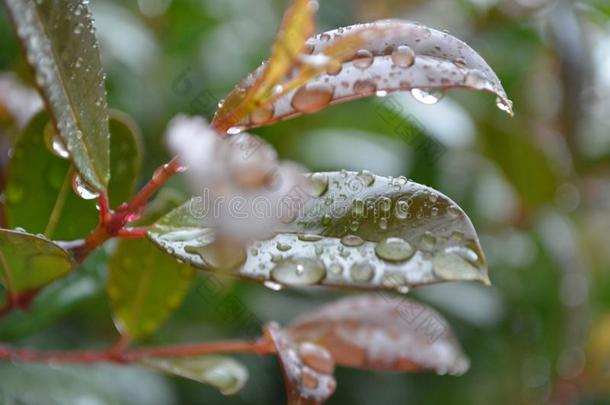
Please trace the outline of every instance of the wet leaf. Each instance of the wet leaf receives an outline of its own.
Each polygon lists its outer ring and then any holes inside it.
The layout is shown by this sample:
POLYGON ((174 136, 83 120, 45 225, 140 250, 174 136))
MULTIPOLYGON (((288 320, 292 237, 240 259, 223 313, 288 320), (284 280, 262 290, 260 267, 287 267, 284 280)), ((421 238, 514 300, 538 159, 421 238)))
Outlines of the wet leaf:
MULTIPOLYGON (((52 146, 53 129, 44 111, 35 116, 28 125, 15 146, 14 152, 7 170, 6 213, 8 224, 12 227, 21 227, 32 233, 44 233, 48 238, 67 240, 81 238, 87 235, 97 224, 98 214, 93 200, 84 200, 76 195, 72 187, 72 165, 68 160, 61 158, 52 146)), ((112 156, 111 163, 112 179, 108 189, 111 205, 115 206, 127 200, 132 194, 141 165, 140 138, 139 131, 125 114, 112 111, 110 122, 112 156)))
POLYGON ((154 332, 180 305, 191 284, 193 277, 193 269, 188 265, 180 263, 159 251, 145 238, 135 240, 121 240, 109 261, 109 271, 107 289, 114 318, 115 324, 121 333, 135 339, 139 338, 154 332))
POLYGON ((411 287, 453 280, 476 280, 489 284, 486 262, 473 226, 464 212, 449 198, 428 187, 401 178, 381 177, 365 171, 360 173, 344 171, 312 174, 306 189, 295 189, 278 205, 257 208, 269 214, 276 214, 283 219, 284 224, 260 240, 241 245, 218 238, 214 229, 207 225, 213 220, 212 201, 196 198, 157 221, 148 234, 153 241, 171 255, 205 270, 222 271, 243 278, 265 283, 270 287, 319 285, 363 289, 385 289, 405 292, 411 287))
POLYGON ((34 291, 67 274, 73 269, 74 264, 69 254, 59 246, 43 237, 15 230, 0 229, 0 252, 1 282, 10 294, 17 295, 34 291))
POLYGON ((431 308, 416 301, 400 297, 364 295, 346 298, 326 305, 298 319, 287 328, 288 335, 297 342, 313 342, 326 348, 332 355, 338 365, 357 368, 397 371, 433 370, 440 374, 463 374, 469 368, 469 361, 463 352, 449 325, 444 318, 431 308))
POLYGON ((333 376, 334 368, 334 362, 329 352, 322 347, 311 343, 295 343, 275 322, 265 326, 265 333, 275 347, 284 377, 289 405, 323 404, 334 392, 336 387, 336 382, 333 376))
POLYGON ((106 98, 104 73, 102 67, 92 18, 87 2, 79 0, 58 0, 36 1, 7 0, 6 4, 29 63, 33 69, 37 85, 42 92, 60 137, 83 180, 94 189, 101 191, 105 189, 110 179, 108 114, 106 108, 106 98))
POLYGON ((248 371, 242 364, 231 358, 220 356, 195 356, 193 357, 167 358, 146 358, 139 361, 140 364, 169 374, 186 378, 199 382, 211 385, 218 389, 223 395, 231 395, 236 393, 242 389, 248 379, 248 371))
MULTIPOLYGON (((497 107, 512 114, 512 106, 497 76, 479 54, 462 41, 446 33, 429 28, 417 23, 398 20, 384 20, 366 24, 356 25, 322 33, 308 40, 306 49, 312 53, 307 55, 312 62, 299 65, 287 74, 280 90, 269 98, 271 104, 265 108, 273 113, 263 120, 253 114, 237 124, 241 128, 250 128, 283 120, 305 113, 316 112, 330 105, 372 95, 380 96, 396 91, 411 91, 414 97, 422 102, 430 104, 437 102, 446 90, 453 88, 464 88, 487 91, 497 96, 497 107)), ((233 92, 248 92, 264 71, 260 68, 241 82, 233 92)))
MULTIPOLYGON (((269 59, 261 68, 262 72, 256 79, 254 83, 246 92, 238 88, 230 94, 219 109, 217 115, 217 124, 226 131, 233 123, 240 121, 242 117, 249 115, 263 100, 270 96, 275 85, 281 81, 289 70, 298 62, 298 58, 302 53, 306 40, 314 33, 315 21, 315 8, 311 0, 294 0, 284 15, 281 27, 274 42, 269 59)), ((262 120, 269 115, 264 108, 256 112, 256 116, 260 116, 262 120)))

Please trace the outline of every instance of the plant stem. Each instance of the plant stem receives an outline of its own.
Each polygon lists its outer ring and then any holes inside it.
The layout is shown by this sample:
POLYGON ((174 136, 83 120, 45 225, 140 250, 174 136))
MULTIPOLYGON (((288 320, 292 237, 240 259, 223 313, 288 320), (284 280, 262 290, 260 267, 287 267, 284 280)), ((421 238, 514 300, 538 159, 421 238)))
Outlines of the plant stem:
POLYGON ((146 358, 173 357, 185 357, 223 353, 251 353, 259 355, 266 355, 274 353, 274 349, 271 343, 263 337, 253 341, 222 341, 158 347, 148 347, 132 349, 123 351, 117 350, 117 347, 95 351, 73 351, 69 352, 51 351, 38 351, 0 346, 0 360, 6 360, 18 362, 43 363, 86 363, 111 362, 123 364, 137 361, 146 358))

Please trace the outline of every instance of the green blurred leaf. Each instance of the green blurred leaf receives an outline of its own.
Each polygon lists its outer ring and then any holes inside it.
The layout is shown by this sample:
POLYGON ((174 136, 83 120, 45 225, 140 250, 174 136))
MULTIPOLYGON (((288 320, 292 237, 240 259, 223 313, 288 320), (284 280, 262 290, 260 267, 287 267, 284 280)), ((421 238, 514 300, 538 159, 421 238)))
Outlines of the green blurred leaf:
POLYGON ((112 255, 108 263, 109 271, 107 289, 116 326, 120 333, 136 339, 156 331, 165 319, 178 308, 190 286, 193 278, 193 269, 188 265, 180 263, 173 258, 156 249, 154 245, 144 238, 136 240, 121 240, 116 250, 112 255))
POLYGON ((204 209, 211 207, 213 202, 195 198, 157 221, 147 234, 154 242, 171 255, 205 270, 224 271, 236 276, 277 286, 286 285, 303 286, 320 284, 325 286, 406 291, 411 287, 452 280, 476 280, 489 283, 485 258, 474 229, 466 214, 449 198, 434 190, 406 179, 376 176, 368 172, 343 172, 317 173, 309 177, 308 190, 296 190, 288 197, 290 206, 270 207, 274 214, 281 210, 284 222, 271 237, 241 245, 216 238, 215 231, 206 224, 204 209))
POLYGON ((222 394, 227 395, 235 394, 244 386, 248 378, 248 371, 242 364, 231 358, 220 356, 196 356, 192 357, 168 358, 146 358, 138 362, 147 367, 162 371, 168 374, 187 378, 199 382, 211 385, 218 389, 222 394))
POLYGON ((104 191, 110 178, 108 113, 106 107, 105 77, 100 58, 92 17, 87 3, 79 0, 51 0, 41 1, 5 0, 6 4, 20 40, 26 53, 27 59, 34 71, 37 84, 45 98, 59 134, 83 180, 97 191, 104 191))
MULTIPOLYGON (((70 162, 57 156, 46 144, 49 139, 48 115, 42 111, 33 118, 18 141, 7 170, 6 211, 8 225, 12 227, 21 227, 30 232, 43 233, 49 238, 68 240, 81 238, 87 235, 97 224, 98 216, 94 201, 82 199, 75 194, 71 187, 73 169, 70 162)), ((109 186, 109 197, 113 207, 125 201, 131 196, 141 165, 141 146, 139 132, 130 119, 123 113, 113 112, 110 121, 112 157, 111 166, 113 177, 109 186)))
POLYGON ((2 269, 2 283, 7 289, 9 294, 17 295, 38 289, 53 281, 66 275, 73 269, 74 264, 69 254, 62 248, 43 237, 12 230, 0 229, 0 265, 2 269))

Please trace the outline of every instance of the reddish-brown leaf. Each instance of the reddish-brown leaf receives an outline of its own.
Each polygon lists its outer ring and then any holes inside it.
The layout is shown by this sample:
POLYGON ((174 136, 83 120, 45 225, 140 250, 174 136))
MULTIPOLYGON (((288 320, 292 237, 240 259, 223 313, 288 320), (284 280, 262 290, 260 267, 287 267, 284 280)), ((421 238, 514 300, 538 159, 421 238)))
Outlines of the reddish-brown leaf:
POLYGON ((469 368, 469 362, 445 319, 434 310, 413 300, 397 297, 377 295, 365 295, 340 300, 322 307, 314 312, 297 319, 287 330, 290 337, 298 342, 313 342, 328 349, 338 365, 358 368, 399 371, 433 370, 440 374, 447 373, 457 375, 463 374, 469 368))
POLYGON ((333 393, 336 387, 336 383, 333 376, 334 366, 334 361, 330 353, 324 348, 312 343, 304 342, 299 344, 295 342, 275 323, 271 323, 265 326, 265 334, 274 345, 281 365, 285 381, 288 400, 289 405, 314 405, 324 403, 333 393))

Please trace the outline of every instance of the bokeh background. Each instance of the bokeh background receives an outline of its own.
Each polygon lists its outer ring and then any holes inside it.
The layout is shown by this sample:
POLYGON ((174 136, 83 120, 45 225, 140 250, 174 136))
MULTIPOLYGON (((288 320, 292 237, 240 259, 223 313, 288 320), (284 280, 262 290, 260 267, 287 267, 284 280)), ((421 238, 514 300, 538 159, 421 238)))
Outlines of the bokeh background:
MULTIPOLYGON (((514 119, 497 110, 491 95, 453 90, 434 106, 421 105, 405 93, 331 107, 320 113, 254 131, 275 145, 282 158, 296 160, 312 170, 367 169, 382 175, 404 176, 431 186, 451 197, 469 214, 478 231, 489 263, 492 288, 470 283, 452 283, 421 289, 411 294, 447 316, 473 364, 464 377, 385 373, 343 369, 337 371, 338 388, 330 404, 610 404, 610 101, 610 3, 606 0, 578 1, 526 0, 320 0, 319 30, 385 18, 406 18, 448 31, 474 47, 496 71, 516 106, 514 119), (388 121, 389 110, 399 115, 388 121)), ((141 127, 145 142, 144 179, 168 157, 163 138, 166 122, 179 111, 211 118, 217 102, 242 78, 265 58, 287 2, 283 0, 91 0, 106 71, 110 106, 129 113, 141 127)), ((0 404, 271 404, 284 402, 284 388, 276 359, 239 356, 250 369, 250 381, 240 393, 227 398, 205 385, 164 376, 135 367, 98 366, 77 368, 0 363, 0 404)), ((349 293, 327 290, 274 292, 262 286, 202 274, 179 310, 147 344, 254 336, 258 326, 272 319, 286 324, 298 314, 349 293)), ((0 341, 40 348, 105 348, 116 336, 105 294, 105 250, 88 259, 83 270, 51 286, 29 314, 17 313, 0 321, 0 341)), ((14 71, 24 83, 31 82, 4 9, 0 7, 0 71, 14 71)), ((176 195, 188 196, 179 178, 170 184, 176 195)), ((4 150, 11 144, 10 135, 3 140, 4 150)))

